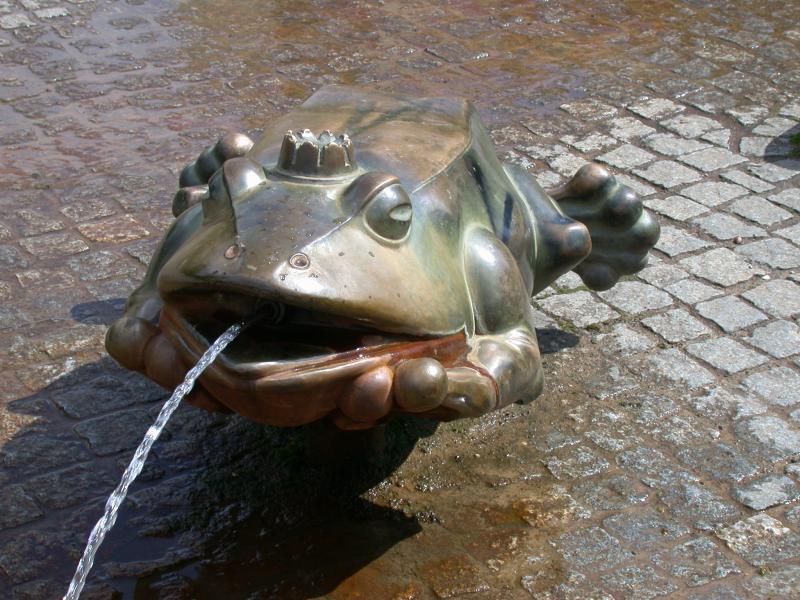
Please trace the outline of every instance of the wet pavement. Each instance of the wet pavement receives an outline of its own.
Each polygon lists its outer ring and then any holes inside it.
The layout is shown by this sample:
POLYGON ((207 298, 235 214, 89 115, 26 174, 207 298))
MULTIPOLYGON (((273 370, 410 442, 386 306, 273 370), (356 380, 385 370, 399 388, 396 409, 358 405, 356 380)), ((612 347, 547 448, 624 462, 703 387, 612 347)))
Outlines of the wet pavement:
POLYGON ((108 360, 101 342, 171 219, 170 204, 180 168, 228 129, 257 134, 260 127, 326 84, 341 83, 419 95, 452 94, 473 99, 503 157, 529 168, 549 188, 593 158, 610 165, 662 219, 663 234, 650 268, 607 293, 590 293, 570 274, 536 298, 547 380, 545 394, 530 407, 514 406, 479 420, 440 425, 405 419, 389 424, 387 451, 337 466, 307 461, 303 430, 277 430, 183 406, 154 452, 90 578, 86 598, 655 598, 790 598, 800 589, 800 286, 800 162, 792 157, 800 127, 800 33, 797 2, 588 2, 446 3, 400 2, 123 2, 0 0, 0 344, 4 376, 0 407, 0 598, 54 598, 63 593, 89 530, 166 392, 108 360))

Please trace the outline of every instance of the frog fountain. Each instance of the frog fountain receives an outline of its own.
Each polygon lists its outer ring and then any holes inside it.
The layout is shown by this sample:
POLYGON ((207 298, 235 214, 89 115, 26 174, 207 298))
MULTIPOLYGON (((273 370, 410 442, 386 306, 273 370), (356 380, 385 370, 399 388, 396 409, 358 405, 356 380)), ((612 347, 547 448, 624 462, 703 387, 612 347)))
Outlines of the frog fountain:
POLYGON ((176 219, 153 256, 145 280, 130 296, 124 314, 107 332, 106 348, 123 366, 141 372, 162 386, 175 389, 148 430, 92 531, 64 600, 78 600, 100 546, 113 525, 129 488, 140 472, 151 448, 184 396, 191 404, 214 411, 233 411, 259 422, 283 427, 332 421, 339 429, 375 431, 394 414, 407 413, 438 420, 475 417, 515 402, 531 402, 544 388, 531 297, 572 269, 590 289, 603 290, 642 268, 659 235, 659 227, 632 192, 598 164, 584 165, 568 183, 548 194, 526 170, 499 161, 473 107, 464 100, 408 98, 329 86, 271 125, 256 144, 243 134, 228 134, 183 170, 172 207, 176 219))
POLYGON ((371 428, 402 412, 439 420, 479 416, 512 403, 532 401, 543 389, 543 376, 530 298, 572 269, 590 289, 607 290, 622 276, 640 271, 659 235, 659 226, 632 192, 599 164, 584 165, 568 183, 547 193, 525 169, 499 161, 473 107, 464 100, 407 98, 337 86, 319 90, 294 111, 274 121, 256 144, 243 134, 228 134, 183 170, 172 206, 176 219, 153 257, 145 280, 129 297, 124 316, 111 326, 106 339, 107 351, 125 367, 142 372, 164 387, 174 388, 218 336, 233 323, 257 315, 252 324, 201 374, 187 401, 209 410, 233 411, 253 420, 277 426, 296 426, 328 418, 344 430, 371 428))

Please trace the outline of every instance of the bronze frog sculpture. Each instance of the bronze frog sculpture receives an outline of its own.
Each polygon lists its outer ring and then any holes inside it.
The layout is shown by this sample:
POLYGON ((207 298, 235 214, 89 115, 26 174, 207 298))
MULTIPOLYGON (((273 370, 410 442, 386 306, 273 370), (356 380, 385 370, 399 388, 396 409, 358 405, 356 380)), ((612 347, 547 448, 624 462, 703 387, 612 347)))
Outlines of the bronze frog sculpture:
POLYGON ((165 387, 174 387, 213 341, 229 324, 257 314, 255 322, 205 371, 188 400, 209 410, 230 410, 271 425, 294 426, 329 417, 342 429, 366 429, 401 411, 441 420, 477 416, 512 403, 530 401, 542 391, 543 377, 530 298, 572 268, 592 290, 611 288, 620 276, 641 270, 660 230, 633 193, 597 164, 586 165, 562 188, 546 193, 526 170, 499 161, 473 107, 464 100, 408 98, 332 86, 317 92, 297 109, 272 123, 256 145, 244 134, 229 134, 183 170, 173 206, 176 219, 153 257, 145 281, 130 295, 124 316, 109 329, 107 351, 127 368, 138 370, 165 387))

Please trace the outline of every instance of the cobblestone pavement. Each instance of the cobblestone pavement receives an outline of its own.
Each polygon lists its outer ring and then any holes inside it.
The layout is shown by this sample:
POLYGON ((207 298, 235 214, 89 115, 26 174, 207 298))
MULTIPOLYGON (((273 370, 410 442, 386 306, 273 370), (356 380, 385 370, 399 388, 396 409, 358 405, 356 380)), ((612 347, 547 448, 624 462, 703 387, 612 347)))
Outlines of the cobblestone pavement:
POLYGON ((556 185, 589 159, 607 163, 660 216, 664 230, 650 267, 606 293, 591 293, 571 274, 536 298, 547 379, 545 395, 531 407, 514 406, 483 419, 434 427, 422 421, 397 421, 389 426, 390 449, 374 466, 342 472, 306 461, 301 430, 274 430, 184 407, 176 414, 99 558, 86 598, 440 598, 800 598, 800 287, 800 161, 791 158, 800 127, 800 6, 796 1, 576 2, 374 2, 168 3, 159 1, 0 0, 0 344, 4 374, 0 406, 0 598, 54 598, 62 595, 87 533, 165 393, 104 357, 102 339, 171 219, 169 207, 179 168, 228 128, 252 132, 326 83, 347 83, 406 93, 460 95, 474 99, 502 156, 535 172, 545 187, 556 185))

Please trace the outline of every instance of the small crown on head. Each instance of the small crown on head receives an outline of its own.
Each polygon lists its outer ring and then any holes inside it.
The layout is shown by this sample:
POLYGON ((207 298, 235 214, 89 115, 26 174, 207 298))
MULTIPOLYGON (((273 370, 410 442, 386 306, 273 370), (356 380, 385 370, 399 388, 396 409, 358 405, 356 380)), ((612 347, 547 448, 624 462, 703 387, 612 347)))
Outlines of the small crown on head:
POLYGON ((314 177, 335 177, 344 175, 356 169, 353 145, 349 137, 345 134, 336 136, 327 130, 322 132, 318 137, 309 129, 295 132, 289 130, 284 137, 281 148, 276 169, 281 172, 291 176, 314 177))

